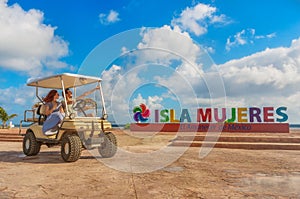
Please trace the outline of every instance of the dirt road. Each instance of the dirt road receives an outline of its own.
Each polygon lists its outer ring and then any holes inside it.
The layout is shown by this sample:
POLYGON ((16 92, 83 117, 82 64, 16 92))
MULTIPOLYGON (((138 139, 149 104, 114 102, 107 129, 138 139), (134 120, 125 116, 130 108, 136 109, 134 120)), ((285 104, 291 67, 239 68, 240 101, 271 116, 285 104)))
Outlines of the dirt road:
MULTIPOLYGON (((199 148, 190 148, 181 156, 170 164, 150 172, 139 172, 142 170, 133 170, 134 172, 125 172, 106 166, 110 162, 103 162, 100 157, 96 158, 87 150, 83 151, 80 159, 73 163, 66 163, 61 160, 59 147, 48 148, 43 145, 40 153, 33 157, 24 157, 22 150, 22 143, 0 142, 0 198, 74 198, 300 198, 300 151, 266 150, 214 149, 204 158, 199 158, 199 148)), ((133 153, 139 153, 143 156, 148 153, 158 150, 167 143, 173 136, 163 135, 154 140, 145 140, 138 138, 128 140, 125 135, 117 135, 121 149, 133 153)), ((149 166, 150 162, 140 162, 129 156, 120 156, 129 165, 149 166)), ((114 165, 122 167, 125 162, 115 160, 114 165)), ((173 147, 172 151, 176 151, 178 147, 173 147)))

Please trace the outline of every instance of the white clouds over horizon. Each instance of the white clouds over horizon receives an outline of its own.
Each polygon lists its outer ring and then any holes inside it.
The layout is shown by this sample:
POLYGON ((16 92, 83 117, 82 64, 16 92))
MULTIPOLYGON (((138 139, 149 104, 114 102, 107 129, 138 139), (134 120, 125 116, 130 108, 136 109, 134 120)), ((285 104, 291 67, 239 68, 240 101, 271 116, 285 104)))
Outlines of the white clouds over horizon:
POLYGON ((266 50, 252 54, 248 56, 238 59, 229 61, 223 64, 219 65, 219 70, 225 84, 227 99, 228 102, 236 100, 234 99, 239 99, 243 102, 242 105, 247 107, 250 106, 265 106, 263 105, 276 106, 281 105, 290 107, 289 112, 291 122, 298 123, 297 118, 299 118, 299 106, 295 99, 300 97, 299 87, 300 81, 300 38, 299 38, 292 41, 289 47, 267 48, 266 50))
POLYGON ((44 24, 44 13, 35 9, 31 9, 27 11, 23 10, 17 3, 11 6, 7 6, 7 0, 0 0, 0 11, 1 15, 0 20, 0 67, 7 68, 17 71, 23 71, 32 75, 41 73, 43 67, 48 67, 48 69, 53 70, 66 67, 68 65, 58 59, 68 55, 69 52, 68 47, 68 43, 54 33, 56 28, 49 25, 44 24))
POLYGON ((291 84, 300 83, 300 79, 299 75, 300 71, 300 38, 299 38, 292 41, 290 47, 267 48, 266 50, 259 52, 253 54, 239 59, 229 61, 223 64, 219 65, 222 76, 227 79, 234 79, 236 83, 250 83, 253 85, 261 86, 264 85, 269 84, 273 85, 275 89, 282 89, 287 87, 291 84))
POLYGON ((106 25, 112 24, 117 22, 120 21, 119 14, 118 12, 114 10, 110 10, 108 14, 102 13, 99 14, 99 19, 101 24, 106 25))

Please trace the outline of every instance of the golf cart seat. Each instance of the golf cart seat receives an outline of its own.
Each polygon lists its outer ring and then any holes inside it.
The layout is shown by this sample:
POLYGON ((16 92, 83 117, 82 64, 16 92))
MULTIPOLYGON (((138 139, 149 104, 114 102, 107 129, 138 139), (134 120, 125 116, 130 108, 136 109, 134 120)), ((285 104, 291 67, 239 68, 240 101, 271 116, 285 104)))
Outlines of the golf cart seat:
POLYGON ((38 123, 39 125, 43 125, 43 123, 46 119, 47 117, 45 111, 45 105, 43 104, 41 104, 38 106, 37 113, 39 115, 38 119, 38 123))

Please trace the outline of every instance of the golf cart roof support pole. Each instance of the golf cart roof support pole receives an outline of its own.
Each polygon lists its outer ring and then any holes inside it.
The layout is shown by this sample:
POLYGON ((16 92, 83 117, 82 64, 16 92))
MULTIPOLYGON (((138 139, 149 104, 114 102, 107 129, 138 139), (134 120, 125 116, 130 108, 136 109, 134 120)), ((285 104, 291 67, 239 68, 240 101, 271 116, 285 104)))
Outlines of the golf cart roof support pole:
POLYGON ((69 112, 67 106, 66 93, 65 92, 64 83, 62 77, 63 76, 60 76, 62 88, 62 91, 64 95, 63 98, 64 96, 65 105, 65 109, 67 113, 66 115, 69 116, 69 112))
POLYGON ((44 101, 39 97, 38 92, 38 84, 36 87, 36 97, 42 102, 44 101))
POLYGON ((98 83, 100 89, 100 93, 102 102, 103 110, 103 115, 106 114, 107 114, 106 111, 105 103, 103 94, 102 87, 100 81, 98 83))

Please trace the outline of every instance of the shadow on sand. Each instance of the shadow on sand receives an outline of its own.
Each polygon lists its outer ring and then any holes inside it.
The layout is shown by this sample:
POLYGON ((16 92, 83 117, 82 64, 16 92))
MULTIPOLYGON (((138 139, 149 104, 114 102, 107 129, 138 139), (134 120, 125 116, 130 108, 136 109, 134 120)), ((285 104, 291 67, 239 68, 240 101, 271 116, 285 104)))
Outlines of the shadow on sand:
MULTIPOLYGON (((39 154, 35 156, 27 156, 21 151, 0 151, 0 162, 17 163, 46 164, 58 164, 65 163, 61 157, 60 151, 43 151, 39 152, 39 154)), ((86 156, 81 156, 80 159, 86 160, 100 158, 102 157, 86 156)))

